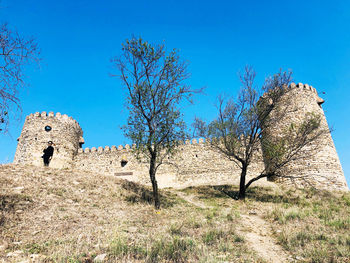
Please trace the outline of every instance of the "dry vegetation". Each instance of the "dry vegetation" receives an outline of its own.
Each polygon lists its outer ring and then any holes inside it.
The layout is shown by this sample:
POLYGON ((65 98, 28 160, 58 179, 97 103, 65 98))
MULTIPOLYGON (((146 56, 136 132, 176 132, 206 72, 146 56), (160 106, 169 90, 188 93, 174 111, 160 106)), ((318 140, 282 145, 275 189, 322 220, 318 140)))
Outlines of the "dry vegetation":
POLYGON ((108 262, 268 262, 267 258, 254 249, 247 234, 256 230, 246 224, 245 219, 257 217, 266 223, 266 227, 278 246, 288 257, 288 262, 347 262, 350 257, 350 193, 335 195, 326 192, 316 193, 309 191, 290 191, 283 193, 282 189, 262 188, 253 188, 249 191, 245 202, 233 200, 230 196, 237 190, 229 186, 223 187, 204 187, 188 188, 181 191, 169 189, 161 191, 161 201, 163 208, 159 211, 154 210, 152 203, 152 196, 149 188, 115 178, 94 174, 73 172, 68 170, 60 170, 8 165, 2 165, 0 171, 0 262, 17 262, 23 260, 30 262, 92 262, 98 255, 108 262))

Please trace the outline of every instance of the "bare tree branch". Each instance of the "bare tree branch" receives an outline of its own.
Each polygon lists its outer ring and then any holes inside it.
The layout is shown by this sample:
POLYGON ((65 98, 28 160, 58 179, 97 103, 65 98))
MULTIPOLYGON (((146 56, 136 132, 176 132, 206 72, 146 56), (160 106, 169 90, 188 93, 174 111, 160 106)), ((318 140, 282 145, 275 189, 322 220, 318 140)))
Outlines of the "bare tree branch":
POLYGON ((319 121, 318 116, 307 116, 303 123, 299 126, 295 125, 293 130, 289 130, 275 141, 272 141, 266 138, 262 141, 262 135, 266 129, 273 129, 275 123, 284 117, 287 109, 280 110, 275 107, 288 90, 283 88, 291 83, 291 71, 285 72, 281 70, 276 74, 266 79, 261 91, 254 87, 254 83, 256 72, 248 65, 240 76, 240 80, 242 85, 240 92, 235 100, 231 98, 225 100, 220 96, 218 100, 218 117, 207 125, 203 121, 196 119, 194 126, 200 136, 210 138, 210 145, 241 167, 239 198, 243 199, 247 188, 254 182, 262 178, 274 176, 282 176, 281 171, 286 165, 299 156, 303 156, 303 150, 311 143, 324 133, 319 129, 319 121), (252 179, 246 184, 245 182, 248 168, 263 143, 264 149, 268 149, 267 153, 269 160, 264 160, 274 164, 273 169, 265 170, 252 179), (259 100, 262 92, 265 92, 263 99, 259 100), (274 109, 274 115, 270 114, 274 109))
POLYGON ((40 61, 39 56, 40 52, 37 44, 33 38, 23 38, 18 32, 11 30, 6 23, 1 25, 0 26, 0 132, 7 132, 10 121, 11 115, 16 115, 15 112, 21 111, 20 101, 18 95, 19 90, 25 86, 26 82, 25 83, 24 67, 31 62, 35 62, 37 63, 40 61))
POLYGON ((165 45, 153 45, 138 38, 133 37, 131 40, 127 40, 123 46, 123 54, 119 57, 112 59, 113 64, 119 69, 122 82, 127 92, 127 107, 129 111, 128 125, 124 127, 125 135, 129 137, 136 146, 133 150, 139 159, 147 159, 149 166, 149 170, 150 178, 152 183, 155 206, 158 210, 160 206, 158 195, 158 187, 156 179, 156 172, 166 157, 174 153, 178 141, 188 137, 179 107, 179 103, 185 100, 191 103, 191 98, 194 93, 201 92, 201 90, 193 90, 183 82, 189 77, 187 70, 187 63, 181 61, 177 51, 173 50, 166 56, 165 45))

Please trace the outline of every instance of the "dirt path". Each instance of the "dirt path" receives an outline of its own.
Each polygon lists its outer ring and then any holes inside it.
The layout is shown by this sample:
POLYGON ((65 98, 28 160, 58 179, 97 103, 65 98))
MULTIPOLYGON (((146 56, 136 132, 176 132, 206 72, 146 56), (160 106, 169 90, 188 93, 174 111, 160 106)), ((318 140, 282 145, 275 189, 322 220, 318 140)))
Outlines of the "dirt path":
MULTIPOLYGON (((281 246, 277 244, 275 240, 271 236, 272 230, 269 224, 263 219, 259 216, 254 214, 245 215, 241 213, 241 223, 238 228, 238 233, 244 237, 247 243, 248 247, 252 248, 261 258, 268 262, 279 263, 289 262, 288 256, 281 246)), ((176 194, 180 197, 193 205, 204 209, 208 208, 212 208, 204 203, 197 199, 195 195, 188 195, 180 191, 176 191, 176 194)))
POLYGON ((267 222, 257 215, 241 215, 242 220, 240 225, 238 229, 239 234, 245 237, 248 247, 250 247, 262 258, 268 262, 281 263, 285 262, 289 262, 288 256, 281 246, 277 244, 275 240, 271 236, 272 230, 267 222))

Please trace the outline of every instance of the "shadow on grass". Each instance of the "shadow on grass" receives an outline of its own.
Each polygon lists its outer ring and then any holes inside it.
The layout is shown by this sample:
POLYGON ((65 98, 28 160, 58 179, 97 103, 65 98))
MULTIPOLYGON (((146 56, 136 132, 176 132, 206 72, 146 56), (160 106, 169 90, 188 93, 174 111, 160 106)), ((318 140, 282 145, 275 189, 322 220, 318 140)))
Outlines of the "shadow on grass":
POLYGON ((267 188, 253 187, 247 190, 246 194, 246 198, 250 199, 250 200, 262 202, 277 203, 299 204, 300 204, 301 199, 299 195, 293 195, 291 192, 287 191, 283 194, 278 194, 273 192, 272 189, 267 188))
POLYGON ((32 203, 32 199, 29 197, 25 195, 19 194, 9 194, 5 195, 0 195, 0 226, 4 225, 5 223, 5 218, 6 220, 5 214, 12 213, 13 213, 17 210, 24 210, 30 207, 32 203))
POLYGON ((5 212, 10 212, 18 209, 22 209, 27 208, 30 203, 32 203, 32 199, 28 196, 20 194, 8 194, 6 195, 0 195, 0 211, 5 212))
MULTIPOLYGON (((182 191, 187 192, 195 193, 198 197, 200 199, 208 200, 217 198, 222 199, 233 199, 238 200, 238 187, 230 185, 217 185, 213 186, 209 186, 189 187, 182 191)), ((247 190, 246 195, 246 199, 253 200, 251 201, 256 201, 268 203, 279 203, 300 204, 300 196, 294 196, 288 192, 284 194, 278 194, 274 193, 272 189, 268 188, 256 187, 252 187, 247 190)))
MULTIPOLYGON (((154 201, 152 188, 133 182, 125 180, 122 180, 121 187, 126 190, 125 197, 125 201, 129 202, 130 203, 146 203, 152 205, 153 205, 154 201)), ((179 203, 178 197, 176 195, 169 192, 165 190, 158 190, 161 207, 166 208, 174 206, 174 205, 179 203)))

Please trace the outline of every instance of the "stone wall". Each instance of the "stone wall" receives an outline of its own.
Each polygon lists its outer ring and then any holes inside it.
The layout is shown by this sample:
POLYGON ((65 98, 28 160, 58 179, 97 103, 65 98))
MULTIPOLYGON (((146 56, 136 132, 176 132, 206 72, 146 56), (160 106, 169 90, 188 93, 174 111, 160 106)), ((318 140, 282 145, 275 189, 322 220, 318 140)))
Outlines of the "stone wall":
MULTIPOLYGON (((303 121, 309 112, 320 116, 321 120, 321 124, 320 128, 326 132, 316 140, 302 150, 299 155, 294 156, 296 159, 286 165, 283 170, 283 175, 288 176, 293 178, 293 180, 276 178, 284 184, 288 184, 292 183, 303 187, 311 185, 318 188, 348 190, 347 184, 342 169, 329 129, 322 107, 324 100, 319 97, 315 88, 306 84, 300 83, 296 85, 293 83, 288 87, 286 87, 286 92, 281 101, 276 106, 276 112, 271 112, 271 115, 282 113, 282 117, 275 120, 271 128, 266 131, 263 136, 272 138, 278 138, 293 123, 298 127, 303 121)), ((270 164, 266 162, 267 170, 270 164)))
POLYGON ((40 157, 43 155, 43 151, 48 145, 48 141, 53 141, 55 150, 54 156, 50 164, 51 167, 58 168, 68 168, 72 167, 74 158, 77 153, 79 146, 79 141, 83 133, 78 123, 70 117, 64 114, 64 116, 57 112, 55 116, 53 112, 48 113, 44 112, 40 113, 39 112, 27 116, 20 136, 18 139, 18 143, 14 161, 14 163, 29 164, 39 166, 43 166, 43 159, 40 157), (50 126, 51 130, 46 131, 45 128, 50 126))
MULTIPOLYGON (((193 139, 191 142, 187 141, 179 146, 175 155, 167 159, 160 167, 157 173, 157 180, 160 187, 181 187, 193 185, 216 184, 225 184, 235 182, 239 179, 240 169, 236 164, 212 148, 202 139, 197 140, 193 139)), ((81 149, 75 159, 75 169, 100 172, 109 175, 117 176, 146 184, 150 183, 148 171, 148 164, 144 161, 140 161, 136 159, 129 145, 124 146, 102 147, 81 149)), ((248 178, 259 174, 264 169, 264 165, 260 150, 257 154, 248 171, 248 178)))
MULTIPOLYGON (((29 164, 39 166, 43 165, 42 155, 48 141, 53 141, 55 150, 50 166, 57 168, 70 168, 101 173, 147 184, 149 183, 148 164, 135 158, 129 145, 116 147, 101 147, 82 150, 80 146, 83 133, 78 123, 66 115, 42 112, 27 116, 22 132, 19 138, 14 163, 29 164), (45 130, 45 126, 51 126, 50 132, 45 130)), ((160 187, 182 187, 192 185, 238 183, 240 171, 239 167, 220 153, 216 151, 204 140, 197 140, 187 141, 179 146, 175 155, 167 159, 157 172, 157 179, 160 187)), ((329 189, 348 190, 345 179, 331 135, 328 133, 308 148, 309 154, 287 166, 285 171, 288 175, 297 178, 303 176, 316 187, 329 189)), ((321 105, 322 99, 318 97, 316 90, 308 85, 301 84, 291 84, 288 91, 278 106, 287 110, 287 115, 272 127, 264 136, 279 136, 284 128, 292 123, 300 123, 308 112, 318 113, 322 118, 322 128, 329 129, 321 105)), ((263 152, 259 150, 249 168, 247 181, 253 176, 259 175, 269 164, 263 162, 263 152)), ((296 179, 297 184, 302 186, 305 181, 296 179)), ((283 181, 282 184, 289 184, 290 181, 283 181)))

